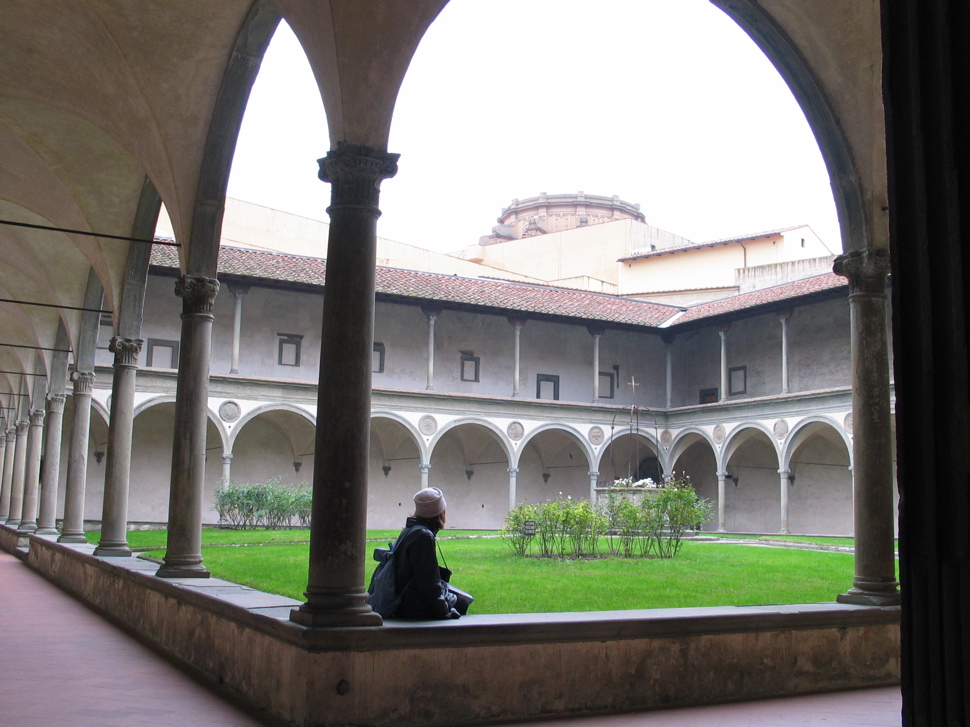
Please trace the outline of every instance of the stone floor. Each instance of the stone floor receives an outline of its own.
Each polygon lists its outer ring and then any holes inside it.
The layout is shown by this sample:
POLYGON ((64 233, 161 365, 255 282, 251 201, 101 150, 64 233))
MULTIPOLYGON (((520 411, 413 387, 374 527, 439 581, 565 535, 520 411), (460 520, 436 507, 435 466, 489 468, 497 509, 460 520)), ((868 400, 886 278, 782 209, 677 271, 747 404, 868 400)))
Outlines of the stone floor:
MULTIPOLYGON (((246 727, 264 724, 257 717, 241 710, 215 694, 134 639, 120 631, 7 553, 0 552, 0 724, 22 727, 84 727, 231 726, 246 727)), ((520 726, 566 724, 572 727, 891 727, 900 725, 900 696, 897 688, 868 690, 658 712, 513 723, 520 726)))

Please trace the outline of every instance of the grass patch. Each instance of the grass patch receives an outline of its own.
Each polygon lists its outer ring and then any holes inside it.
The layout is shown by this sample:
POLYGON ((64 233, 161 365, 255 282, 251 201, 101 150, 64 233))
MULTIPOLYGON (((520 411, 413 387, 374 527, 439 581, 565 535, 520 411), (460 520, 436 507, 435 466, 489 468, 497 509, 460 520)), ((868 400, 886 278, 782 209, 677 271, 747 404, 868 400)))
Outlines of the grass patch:
MULTIPOLYGON (((473 538, 441 542, 443 552, 454 572, 453 581, 476 596, 473 613, 527 613, 734 605, 756 605, 831 601, 852 584, 854 562, 851 554, 799 550, 744 547, 730 544, 686 542, 680 555, 673 559, 608 559, 568 560, 513 557, 500 539, 473 538)), ((306 586, 308 546, 298 544, 267 547, 204 547, 202 553, 207 567, 217 577, 301 600, 306 586)), ((368 560, 367 579, 377 564, 368 560)), ((163 550, 150 554, 161 558, 163 550)))

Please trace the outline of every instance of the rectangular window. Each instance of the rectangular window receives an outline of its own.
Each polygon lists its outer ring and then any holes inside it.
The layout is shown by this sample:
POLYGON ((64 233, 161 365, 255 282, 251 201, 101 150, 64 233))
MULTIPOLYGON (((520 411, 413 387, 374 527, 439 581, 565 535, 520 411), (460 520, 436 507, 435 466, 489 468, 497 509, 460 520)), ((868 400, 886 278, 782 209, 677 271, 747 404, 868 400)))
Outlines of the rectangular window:
POLYGON ((746 366, 729 367, 729 395, 746 394, 746 366))
POLYGON ((279 338, 278 359, 278 364, 282 366, 291 366, 300 367, 301 349, 303 335, 299 334, 294 334, 278 333, 279 338))
POLYGON ((599 398, 614 398, 615 383, 614 372, 600 372, 599 374, 599 389, 598 394, 599 398))
POLYGON ((146 367, 150 368, 171 369, 177 369, 179 348, 179 342, 170 340, 148 339, 147 344, 146 367))
POLYGON ((537 374, 537 380, 536 399, 559 400, 559 375, 537 374))
POLYGON ((375 342, 373 345, 372 364, 372 373, 384 373, 385 357, 385 347, 383 343, 379 342, 375 342))
POLYGON ((702 404, 716 403, 718 400, 718 388, 713 388, 701 389, 699 393, 699 403, 702 404))
POLYGON ((461 357, 460 362, 461 368, 460 375, 461 381, 478 382, 480 371, 480 358, 473 355, 473 352, 467 351, 460 351, 461 357))

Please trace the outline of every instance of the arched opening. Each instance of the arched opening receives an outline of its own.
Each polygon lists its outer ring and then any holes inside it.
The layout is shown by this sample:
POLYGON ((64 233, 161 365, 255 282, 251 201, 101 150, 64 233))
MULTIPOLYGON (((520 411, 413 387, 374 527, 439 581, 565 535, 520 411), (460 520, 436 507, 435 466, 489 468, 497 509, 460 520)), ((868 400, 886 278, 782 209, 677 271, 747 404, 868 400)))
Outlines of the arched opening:
POLYGON ((663 473, 656 444, 646 435, 640 432, 625 432, 617 435, 608 444, 601 455, 598 470, 599 474, 598 483, 602 486, 608 486, 617 479, 642 480, 648 478, 658 482, 662 479, 663 473))
POLYGON ((676 477, 684 477, 688 478, 698 496, 712 503, 714 507, 711 518, 702 528, 707 531, 716 530, 718 525, 716 517, 718 498, 717 457, 711 442, 698 432, 690 432, 677 439, 672 446, 670 461, 671 473, 676 477))
POLYGON ((518 472, 516 476, 516 504, 525 503, 537 504, 568 496, 574 500, 587 500, 589 496, 591 466, 585 450, 576 435, 560 428, 551 427, 538 432, 522 445, 518 461, 518 472))
MULTIPOLYGON (((285 485, 305 484, 311 482, 313 473, 314 424, 309 415, 304 412, 285 408, 268 407, 240 424, 233 436, 230 481, 251 484, 275 482, 285 485)), ((223 453, 211 449, 210 456, 220 460, 223 453)))
MULTIPOLYGON (((392 529, 402 527, 406 517, 413 513, 413 494, 421 489, 422 475, 422 457, 418 442, 413 431, 400 421, 391 417, 376 415, 371 420, 370 452, 368 486, 368 528, 392 529)), ((446 499, 451 503, 450 493, 446 499)))
POLYGON ((781 497, 779 483, 779 461, 777 449, 767 433, 756 427, 744 426, 735 433, 725 445, 724 470, 727 474, 725 504, 725 528, 728 532, 749 533, 777 533, 780 529, 780 517, 781 497))
POLYGON ((852 485, 850 454, 844 438, 830 422, 812 421, 799 428, 791 437, 787 462, 789 474, 789 522, 792 533, 852 536, 854 531, 852 485))

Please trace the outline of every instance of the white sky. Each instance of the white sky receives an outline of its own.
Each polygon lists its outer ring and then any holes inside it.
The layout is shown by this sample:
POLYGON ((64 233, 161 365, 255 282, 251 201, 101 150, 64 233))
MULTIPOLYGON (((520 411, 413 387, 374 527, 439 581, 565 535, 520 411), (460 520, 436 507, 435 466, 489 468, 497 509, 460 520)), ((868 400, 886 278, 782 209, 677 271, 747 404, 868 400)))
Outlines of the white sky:
MULTIPOLYGON (((638 202, 650 224, 697 241, 809 223, 834 252, 841 248, 831 188, 818 148, 802 112, 773 66, 731 19, 703 0, 450 0, 419 46, 398 99, 388 150, 401 154, 397 177, 382 182, 380 236, 444 252, 461 249, 489 232, 501 211, 514 198, 580 191, 638 202)), ((229 184, 229 196, 325 221, 330 187, 317 179, 317 161, 330 147, 322 104, 304 55, 288 27, 282 24, 266 55, 244 119, 229 184)))

